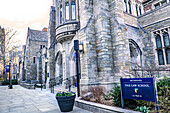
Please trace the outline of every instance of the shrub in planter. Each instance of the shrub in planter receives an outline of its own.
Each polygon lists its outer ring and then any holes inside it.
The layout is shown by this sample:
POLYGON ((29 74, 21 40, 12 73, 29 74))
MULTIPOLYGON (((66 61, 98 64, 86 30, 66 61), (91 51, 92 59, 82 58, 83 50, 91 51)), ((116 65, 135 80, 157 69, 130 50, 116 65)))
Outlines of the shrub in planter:
POLYGON ((3 85, 9 85, 9 80, 5 80, 7 81, 3 81, 2 84, 3 85))
POLYGON ((12 79, 12 84, 15 85, 19 84, 18 83, 18 80, 14 79, 13 81, 12 79))
MULTIPOLYGON (((2 84, 3 85, 9 85, 9 80, 5 80, 7 81, 3 81, 2 84)), ((12 80, 12 85, 17 85, 18 83, 18 81, 16 80, 12 80)))
POLYGON ((5 80, 2 78, 0 78, 0 82, 3 82, 5 80))
POLYGON ((38 88, 43 88, 43 85, 41 84, 35 84, 35 87, 38 88))
POLYGON ((73 110, 74 103, 76 95, 74 92, 58 92, 56 95, 56 97, 59 107, 62 113, 63 112, 68 112, 73 110))

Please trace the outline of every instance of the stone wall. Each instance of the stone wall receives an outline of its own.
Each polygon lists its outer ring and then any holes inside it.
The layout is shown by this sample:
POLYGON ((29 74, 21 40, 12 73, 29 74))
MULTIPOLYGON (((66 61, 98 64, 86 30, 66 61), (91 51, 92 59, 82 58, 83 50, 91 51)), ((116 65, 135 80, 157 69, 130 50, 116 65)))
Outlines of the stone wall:
MULTIPOLYGON (((170 65, 169 64, 165 65, 159 65, 158 61, 158 57, 156 47, 156 42, 155 37, 153 33, 157 31, 160 31, 170 27, 170 4, 168 4, 163 7, 150 11, 143 15, 139 17, 138 16, 138 20, 141 25, 144 29, 142 30, 141 28, 140 33, 140 35, 144 38, 142 39, 143 47, 143 64, 144 66, 148 66, 153 68, 160 69, 160 70, 166 67, 170 67, 170 65)), ((170 72, 164 71, 159 73, 160 74, 162 73, 162 75, 170 72)), ((158 76, 158 73, 156 72, 153 73, 156 73, 158 76)))
POLYGON ((97 61, 96 44, 95 27, 95 22, 93 12, 93 1, 91 0, 82 0, 79 5, 81 6, 79 10, 80 10, 80 29, 78 34, 78 38, 84 45, 84 53, 81 53, 80 57, 81 67, 81 76, 80 85, 82 90, 88 89, 87 88, 91 85, 97 85, 97 79, 98 75, 97 66, 97 61))
MULTIPOLYGON (((148 29, 146 28, 153 24, 159 23, 161 21, 163 21, 170 18, 170 4, 168 4, 164 7, 163 7, 156 9, 153 10, 144 14, 144 15, 138 17, 138 20, 141 25, 146 29, 148 29)), ((161 24, 158 25, 160 26, 161 24)))
POLYGON ((122 7, 123 7, 123 1, 121 0, 113 0, 115 1, 109 0, 110 14, 111 15, 110 19, 111 27, 111 31, 113 47, 112 53, 113 52, 114 65, 113 69, 114 75, 114 82, 118 82, 121 80, 118 78, 123 77, 124 77, 123 71, 130 71, 130 56, 129 47, 129 43, 127 35, 127 29, 124 22, 124 14, 123 9, 119 8, 122 7))
MULTIPOLYGON (((59 74, 59 65, 56 66, 58 58, 58 53, 62 54, 62 67, 63 77, 65 78, 69 77, 71 72, 70 69, 72 65, 68 63, 71 60, 72 54, 73 43, 76 38, 84 45, 84 53, 82 52, 80 53, 81 75, 80 86, 81 84, 81 90, 85 90, 89 87, 98 85, 103 86, 108 90, 114 87, 114 83, 119 83, 121 77, 129 77, 130 74, 125 74, 125 72, 132 72, 132 62, 130 44, 133 40, 138 48, 138 54, 137 63, 144 66, 149 66, 147 65, 155 66, 155 55, 154 44, 151 37, 151 31, 161 28, 169 26, 169 5, 166 6, 160 10, 156 10, 150 13, 145 14, 138 17, 134 16, 134 12, 137 12, 132 10, 133 15, 125 12, 124 7, 124 0, 80 0, 78 6, 79 4, 79 11, 80 29, 77 31, 75 36, 70 38, 69 32, 64 34, 63 37, 57 36, 57 38, 61 38, 65 37, 65 40, 59 42, 55 44, 55 72, 59 74), (158 16, 162 14, 162 17, 158 16)), ((134 4, 136 1, 133 0, 133 9, 135 9, 134 4)), ((62 26, 62 24, 59 26, 56 26, 57 28, 62 26)), ((136 2, 140 4, 141 6, 140 1, 136 2)), ((70 23, 64 23, 65 25, 70 23)), ((59 25, 59 23, 55 24, 59 25)), ((52 52, 49 54, 53 54, 52 52)))
POLYGON ((35 65, 33 62, 33 58, 34 56, 36 60, 36 58, 37 53, 40 49, 40 45, 45 45, 47 48, 47 42, 38 41, 30 40, 29 46, 26 51, 27 54, 26 55, 27 60, 26 63, 26 77, 27 75, 26 79, 29 80, 36 80, 37 76, 37 72, 36 69, 37 69, 36 65, 37 61, 35 61, 35 65))
POLYGON ((48 69, 49 77, 48 82, 51 82, 49 81, 55 78, 55 45, 56 41, 55 41, 56 39, 55 38, 56 32, 55 34, 56 20, 56 11, 54 6, 51 6, 50 15, 49 26, 48 30, 49 28, 48 33, 48 49, 49 49, 47 53, 49 54, 47 54, 48 58, 48 67, 49 71, 48 69))

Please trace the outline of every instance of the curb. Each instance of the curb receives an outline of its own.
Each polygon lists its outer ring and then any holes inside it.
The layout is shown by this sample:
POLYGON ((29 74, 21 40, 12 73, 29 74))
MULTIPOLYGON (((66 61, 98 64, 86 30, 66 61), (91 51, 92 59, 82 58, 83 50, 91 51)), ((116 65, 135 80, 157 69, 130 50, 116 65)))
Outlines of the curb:
POLYGON ((91 112, 98 113, 139 113, 141 112, 129 110, 116 107, 104 105, 102 104, 91 102, 83 100, 81 100, 78 98, 76 98, 75 102, 75 106, 80 108, 83 109, 87 110, 91 112))

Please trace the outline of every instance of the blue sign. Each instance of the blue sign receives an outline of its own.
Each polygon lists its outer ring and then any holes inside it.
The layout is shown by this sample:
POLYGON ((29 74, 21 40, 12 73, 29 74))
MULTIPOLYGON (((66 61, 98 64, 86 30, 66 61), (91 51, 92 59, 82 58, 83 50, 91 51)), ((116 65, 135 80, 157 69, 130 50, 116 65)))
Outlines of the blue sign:
POLYGON ((3 75, 5 75, 5 69, 3 69, 3 75))
POLYGON ((142 100, 151 101, 155 102, 155 98, 154 89, 155 91, 154 87, 155 89, 154 85, 153 78, 121 78, 121 83, 122 93, 122 97, 124 98, 131 99, 142 100))
POLYGON ((6 72, 10 72, 10 66, 8 65, 6 65, 6 72))

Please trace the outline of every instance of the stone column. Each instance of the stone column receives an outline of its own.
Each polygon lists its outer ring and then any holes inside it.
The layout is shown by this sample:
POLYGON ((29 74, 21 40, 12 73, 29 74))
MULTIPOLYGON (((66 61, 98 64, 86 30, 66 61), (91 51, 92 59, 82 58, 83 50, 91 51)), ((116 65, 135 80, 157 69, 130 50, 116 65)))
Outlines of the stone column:
POLYGON ((97 62, 96 45, 95 28, 94 23, 93 8, 92 6, 93 2, 88 0, 84 0, 79 2, 79 6, 81 6, 79 11, 80 13, 80 30, 78 34, 78 38, 84 45, 84 53, 82 53, 80 54, 81 72, 80 86, 80 90, 84 90, 88 88, 88 87, 92 85, 96 85, 97 83, 97 79, 96 79, 98 75, 97 68, 97 62))
MULTIPOLYGON (((49 61, 48 59, 49 63, 49 78, 50 80, 55 79, 55 52, 53 47, 51 48, 49 48, 49 61)), ((49 82, 50 82, 50 81, 49 80, 49 82)))
POLYGON ((126 76, 122 73, 125 71, 130 71, 130 66, 131 68, 130 62, 130 58, 129 43, 127 35, 127 31, 126 26, 124 23, 124 16, 123 9, 120 7, 123 7, 123 0, 108 0, 109 4, 110 13, 111 31, 112 41, 113 47, 112 54, 113 52, 114 66, 113 68, 114 72, 114 77, 113 82, 118 83, 120 82, 120 77, 124 77, 126 76))
MULTIPOLYGON (((112 43, 112 39, 110 30, 111 26, 110 27, 109 12, 109 5, 107 0, 94 0, 94 8, 95 10, 93 11, 95 16, 95 23, 96 41, 97 55, 98 73, 98 78, 100 83, 105 86, 106 89, 108 89, 108 82, 110 82, 109 84, 113 83, 113 79, 111 79, 113 76, 113 66, 112 43)), ((111 89, 110 87, 109 89, 111 89)))
POLYGON ((69 61, 69 51, 68 53, 70 41, 66 41, 62 43, 62 45, 64 48, 63 52, 62 53, 62 58, 63 72, 63 80, 62 87, 63 85, 63 90, 68 87, 65 87, 68 85, 67 82, 66 78, 67 79, 69 76, 70 78, 70 70, 69 66, 70 68, 69 64, 70 66, 69 61))
POLYGON ((56 16, 58 12, 55 11, 55 7, 51 6, 50 15, 49 25, 48 34, 49 35, 48 40, 48 47, 49 51, 48 58, 49 74, 49 77, 47 77, 47 83, 48 85, 51 81, 49 80, 54 80, 55 78, 55 43, 56 45, 55 41, 55 37, 56 33, 55 34, 56 30, 55 32, 56 20, 57 22, 56 17, 56 16))

